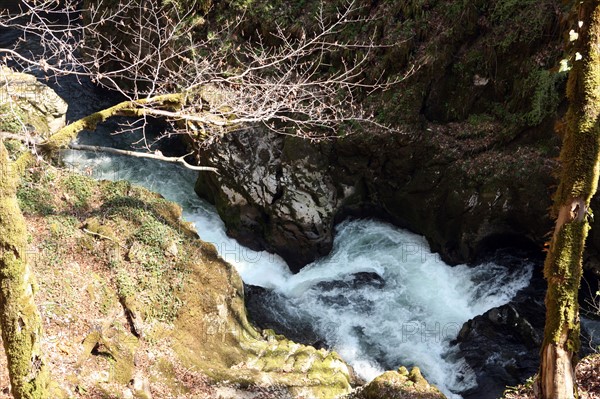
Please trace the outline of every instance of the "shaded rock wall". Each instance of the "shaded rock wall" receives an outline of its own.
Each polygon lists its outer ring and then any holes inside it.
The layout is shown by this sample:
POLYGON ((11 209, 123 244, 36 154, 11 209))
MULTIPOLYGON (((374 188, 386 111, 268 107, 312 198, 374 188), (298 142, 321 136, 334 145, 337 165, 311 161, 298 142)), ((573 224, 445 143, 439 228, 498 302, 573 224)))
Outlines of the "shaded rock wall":
POLYGON ((265 248, 280 254, 296 269, 327 253, 331 248, 334 223, 346 216, 378 216, 426 236, 433 250, 440 252, 446 261, 453 263, 472 261, 485 251, 504 244, 542 245, 544 236, 552 227, 547 211, 551 203, 553 163, 535 148, 517 146, 465 156, 464 143, 452 130, 439 125, 430 125, 436 132, 421 132, 415 135, 358 137, 337 141, 313 144, 294 138, 284 138, 247 131, 225 137, 218 146, 210 147, 203 156, 208 163, 220 167, 220 175, 201 174, 197 184, 198 193, 214 202, 231 235, 253 248, 265 248))
MULTIPOLYGON (((398 124, 405 134, 362 134, 347 139, 315 144, 303 143, 293 138, 252 138, 251 132, 242 132, 208 148, 203 155, 204 160, 225 170, 221 177, 200 176, 197 187, 199 193, 215 202, 232 235, 248 245, 281 253, 295 269, 329 251, 334 222, 348 215, 381 217, 426 236, 432 247, 451 263, 472 261, 487 250, 504 245, 530 246, 541 250, 553 222, 548 214, 555 183, 554 176, 560 139, 554 132, 562 111, 565 73, 557 73, 564 48, 562 35, 568 19, 556 1, 523 1, 488 4, 451 2, 436 2, 380 5, 376 2, 369 10, 372 15, 382 16, 382 40, 405 38, 403 45, 382 52, 374 63, 374 70, 386 69, 391 76, 405 70, 407 64, 420 68, 395 88, 365 101, 380 121, 398 124), (281 197, 257 201, 247 194, 248 172, 262 163, 279 166, 253 181, 254 186, 276 181, 281 197), (281 205, 290 209, 313 207, 315 217, 293 220, 294 212, 281 211, 281 205), (243 207, 236 203, 230 208, 226 199, 235 193, 245 196, 243 207), (293 177, 281 179, 278 171, 293 171, 293 177), (259 141, 263 149, 260 158, 255 142, 259 141), (227 158, 240 161, 233 169, 227 158), (461 15, 459 27, 452 16, 461 15), (243 141, 245 145, 231 146, 237 141, 243 141)), ((600 237, 591 232, 586 266, 598 274, 600 237)))
MULTIPOLYGON (((368 81, 382 71, 389 77, 403 76, 411 68, 417 69, 393 89, 364 99, 364 106, 372 110, 376 120, 396 126, 402 133, 365 131, 346 138, 311 144, 292 137, 277 137, 257 129, 232 134, 208 146, 201 155, 202 162, 222 169, 219 176, 200 175, 196 189, 199 194, 215 203, 232 236, 251 246, 277 252, 296 270, 330 250, 335 222, 347 216, 377 216, 425 236, 448 263, 471 262, 487 251, 503 245, 529 246, 541 249, 552 222, 548 215, 560 138, 554 132, 554 125, 561 111, 565 75, 556 68, 563 53, 561 32, 565 29, 567 16, 561 14, 559 1, 516 1, 484 2, 374 2, 360 11, 379 18, 380 42, 396 44, 379 50, 364 78, 368 81)), ((343 31, 342 38, 360 37, 360 33, 343 31)), ((363 31, 368 31, 375 22, 368 22, 363 31)))
POLYGON ((352 189, 342 190, 329 173, 328 145, 315 146, 296 138, 285 138, 266 132, 247 131, 225 137, 216 152, 210 151, 210 161, 219 165, 224 170, 218 175, 202 174, 196 187, 198 192, 215 203, 221 216, 226 222, 230 234, 244 244, 256 249, 267 248, 283 256, 293 267, 298 268, 329 251, 332 244, 333 217, 346 197, 351 195, 352 189))

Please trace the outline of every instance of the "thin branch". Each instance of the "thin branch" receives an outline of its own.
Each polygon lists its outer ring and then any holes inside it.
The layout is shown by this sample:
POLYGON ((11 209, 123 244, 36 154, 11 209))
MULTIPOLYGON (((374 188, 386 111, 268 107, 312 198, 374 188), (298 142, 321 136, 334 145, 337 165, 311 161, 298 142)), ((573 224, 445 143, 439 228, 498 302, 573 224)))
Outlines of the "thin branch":
MULTIPOLYGON (((145 158, 158 160, 173 163, 178 163, 191 170, 198 171, 208 171, 218 173, 218 169, 213 167, 191 165, 185 161, 185 157, 192 154, 187 154, 180 157, 167 157, 158 152, 152 153, 145 153, 133 151, 117 149, 109 147, 85 145, 73 143, 69 143, 68 148, 75 150, 97 152, 103 152, 112 154, 129 156, 139 158, 145 158)), ((0 139, 8 139, 17 140, 31 146, 39 144, 42 140, 34 137, 28 137, 18 134, 2 131, 0 131, 0 139)))
POLYGON ((4 131, 0 131, 0 139, 7 139, 20 141, 30 146, 36 145, 40 143, 41 139, 33 137, 29 137, 19 134, 4 131))
POLYGON ((196 171, 208 171, 218 173, 218 169, 213 167, 203 166, 195 166, 186 162, 184 158, 190 154, 178 157, 166 157, 159 152, 151 153, 145 153, 133 151, 117 149, 110 147, 84 145, 72 143, 67 146, 68 148, 75 150, 97 152, 102 152, 119 155, 123 155, 132 157, 153 159, 173 163, 178 163, 189 169, 196 171))

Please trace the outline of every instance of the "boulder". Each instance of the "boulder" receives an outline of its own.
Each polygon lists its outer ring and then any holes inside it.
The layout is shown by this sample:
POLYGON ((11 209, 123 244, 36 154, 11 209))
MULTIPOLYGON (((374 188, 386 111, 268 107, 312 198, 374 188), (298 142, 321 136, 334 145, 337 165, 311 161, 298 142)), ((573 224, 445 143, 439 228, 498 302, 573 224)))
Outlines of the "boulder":
POLYGON ((25 131, 34 132, 38 136, 46 137, 56 132, 65 125, 65 117, 68 107, 66 102, 49 87, 38 81, 34 75, 16 72, 8 67, 0 67, 0 111, 2 115, 1 129, 7 131, 18 133, 25 131))
POLYGON ((307 142, 294 138, 285 139, 272 133, 247 130, 223 137, 220 142, 202 155, 202 159, 219 166, 219 174, 201 174, 196 185, 196 192, 214 203, 228 230, 228 234, 252 249, 266 249, 282 256, 294 271, 330 251, 333 239, 332 232, 334 216, 339 205, 352 190, 340 193, 328 170, 328 160, 324 146, 314 146, 307 142))
MULTIPOLYGON (((507 386, 519 385, 526 377, 536 374, 539 366, 539 350, 543 337, 543 333, 545 309, 544 304, 545 286, 539 265, 533 276, 530 286, 520 291, 510 303, 490 310, 466 322, 461 329, 455 342, 459 348, 458 356, 463 357, 476 376, 477 386, 469 391, 460 393, 466 399, 494 399, 499 397, 507 386)), ((520 267, 517 261, 512 267, 520 267)))
POLYGON ((380 375, 356 393, 353 397, 357 399, 445 399, 446 397, 434 386, 429 384, 422 375, 418 367, 414 367, 410 372, 404 367, 400 367, 397 371, 388 371, 380 375))

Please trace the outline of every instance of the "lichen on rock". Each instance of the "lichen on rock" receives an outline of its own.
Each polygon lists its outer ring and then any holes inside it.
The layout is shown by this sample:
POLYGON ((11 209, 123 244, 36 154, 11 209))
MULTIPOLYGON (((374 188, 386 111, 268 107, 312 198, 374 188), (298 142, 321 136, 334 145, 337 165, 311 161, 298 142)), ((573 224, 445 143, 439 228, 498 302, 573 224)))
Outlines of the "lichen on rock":
POLYGON ((47 137, 56 132, 65 125, 65 117, 68 105, 56 92, 46 85, 37 81, 36 77, 29 74, 17 72, 3 65, 0 69, 0 114, 2 118, 0 125, 1 130, 9 131, 15 133, 20 133, 25 130, 36 136, 47 137))

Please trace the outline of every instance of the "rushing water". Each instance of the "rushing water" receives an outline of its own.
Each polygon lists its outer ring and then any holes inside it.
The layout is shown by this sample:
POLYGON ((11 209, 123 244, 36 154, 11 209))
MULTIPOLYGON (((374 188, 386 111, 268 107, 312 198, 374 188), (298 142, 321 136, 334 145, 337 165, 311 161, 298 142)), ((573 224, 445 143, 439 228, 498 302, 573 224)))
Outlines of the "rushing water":
MULTIPOLYGON (((65 151, 64 160, 81 170, 91 171, 96 178, 116 180, 125 179, 161 193, 167 198, 182 204, 185 219, 194 223, 202 239, 214 243, 224 259, 235 265, 245 283, 272 289, 278 294, 279 306, 289 317, 311 324, 314 330, 352 365, 360 376, 369 380, 386 369, 404 365, 418 365, 426 377, 451 397, 475 384, 474 375, 450 345, 465 321, 491 308, 508 302, 520 288, 526 287, 531 277, 532 267, 510 272, 504 267, 491 263, 473 267, 461 266, 449 267, 431 252, 423 238, 378 221, 366 220, 345 221, 338 226, 333 250, 330 255, 307 266, 294 276, 280 257, 264 252, 255 252, 241 246, 226 236, 224 226, 213 208, 195 195, 193 188, 196 174, 175 165, 148 160, 71 151, 65 151), (356 276, 372 276, 365 281, 357 281, 356 276)), ((85 135, 82 140, 98 142, 94 135, 85 135)))

